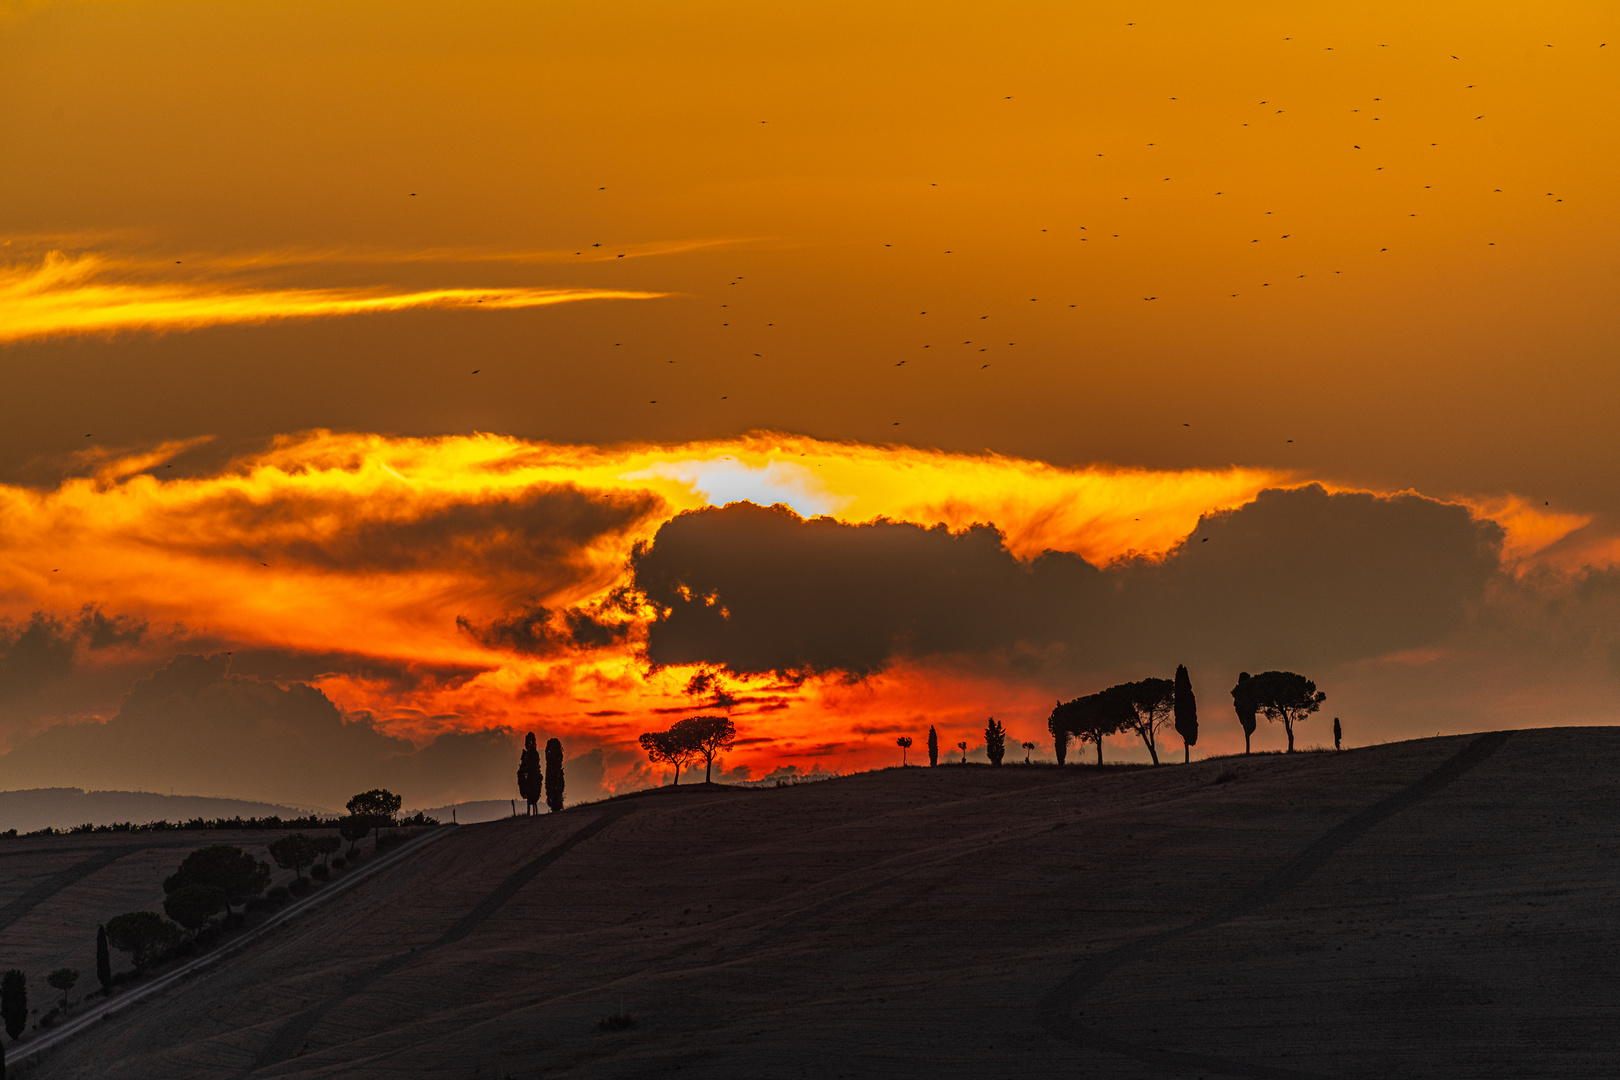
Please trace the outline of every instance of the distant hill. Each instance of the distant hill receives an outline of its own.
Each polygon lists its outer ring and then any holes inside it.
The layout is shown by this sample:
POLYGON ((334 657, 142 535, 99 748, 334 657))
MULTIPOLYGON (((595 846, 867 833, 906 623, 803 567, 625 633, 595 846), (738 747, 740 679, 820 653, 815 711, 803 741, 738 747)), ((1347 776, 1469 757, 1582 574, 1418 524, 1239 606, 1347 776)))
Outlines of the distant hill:
MULTIPOLYGON (((472 824, 507 818, 513 816, 514 803, 508 800, 479 800, 423 809, 424 813, 445 823, 472 824)), ((524 807, 516 807, 518 814, 524 813, 524 807)), ((542 813, 548 812, 542 802, 540 809, 542 813)))
POLYGON ((274 815, 291 818, 312 812, 332 813, 325 808, 291 806, 226 798, 125 791, 87 791, 77 788, 42 788, 0 792, 0 832, 14 828, 23 833, 47 827, 68 828, 83 824, 143 823, 161 820, 177 822, 198 818, 262 817, 274 815))

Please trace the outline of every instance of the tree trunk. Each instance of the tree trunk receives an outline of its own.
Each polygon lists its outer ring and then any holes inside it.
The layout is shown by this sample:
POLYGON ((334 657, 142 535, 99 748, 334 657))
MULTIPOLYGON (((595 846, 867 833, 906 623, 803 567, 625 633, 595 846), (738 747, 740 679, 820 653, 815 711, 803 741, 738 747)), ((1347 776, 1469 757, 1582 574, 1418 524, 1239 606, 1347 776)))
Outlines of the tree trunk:
POLYGON ((1184 764, 1190 763, 1190 744, 1184 743, 1184 764))
POLYGON ((1096 741, 1097 751, 1097 764, 1099 767, 1103 764, 1101 736, 1096 741))
POLYGON ((706 756, 706 765, 705 784, 711 783, 713 754, 706 756))
POLYGON ((1249 755, 1251 751, 1250 748, 1250 741, 1252 734, 1252 732, 1245 730, 1245 755, 1249 755))
POLYGON ((1294 752, 1294 741, 1292 727, 1292 721, 1285 717, 1284 720, 1287 739, 1287 752, 1290 753, 1294 752))

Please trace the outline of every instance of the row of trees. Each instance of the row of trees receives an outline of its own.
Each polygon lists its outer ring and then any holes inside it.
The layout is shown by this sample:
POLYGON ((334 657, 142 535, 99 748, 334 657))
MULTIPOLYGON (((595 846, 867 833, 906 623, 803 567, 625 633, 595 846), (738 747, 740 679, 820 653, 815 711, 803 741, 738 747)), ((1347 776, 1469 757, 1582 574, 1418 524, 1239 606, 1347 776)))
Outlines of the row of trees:
POLYGON ((672 765, 674 775, 673 783, 678 785, 680 772, 694 757, 702 756, 705 766, 705 783, 712 783, 712 766, 716 757, 735 742, 738 733, 732 719, 724 716, 699 716, 681 720, 665 731, 643 733, 638 740, 652 762, 672 765))
POLYGON ((549 739, 545 747, 545 765, 542 773, 539 753, 536 747, 536 736, 532 732, 527 734, 517 774, 519 792, 526 802, 526 813, 531 816, 537 814, 537 804, 543 795, 552 813, 563 810, 565 781, 563 767, 563 748, 557 737, 549 739))
MULTIPOLYGON (((1096 744, 1097 763, 1102 765, 1102 745, 1105 738, 1127 730, 1140 736, 1154 764, 1158 765, 1158 733, 1172 723, 1184 744, 1184 761, 1190 760, 1190 748, 1197 743, 1198 727, 1196 700, 1185 665, 1177 667, 1174 679, 1150 678, 1121 684, 1066 702, 1058 702, 1047 722, 1059 764, 1064 763, 1070 739, 1096 744)), ((1234 707, 1245 736, 1245 753, 1250 753, 1250 741, 1259 714, 1284 724, 1290 753, 1294 748, 1294 725, 1319 710, 1326 697, 1311 680, 1292 672, 1270 671, 1254 676, 1243 672, 1232 692, 1234 707)))

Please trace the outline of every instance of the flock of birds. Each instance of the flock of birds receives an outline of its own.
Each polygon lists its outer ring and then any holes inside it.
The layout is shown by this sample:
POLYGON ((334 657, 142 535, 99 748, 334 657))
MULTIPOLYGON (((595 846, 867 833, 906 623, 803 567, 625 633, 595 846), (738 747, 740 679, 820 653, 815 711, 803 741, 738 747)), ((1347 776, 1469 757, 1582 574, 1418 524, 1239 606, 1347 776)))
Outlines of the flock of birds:
MULTIPOLYGON (((988 354, 993 348, 1017 348, 1017 341, 1007 341, 1004 346, 975 337, 969 337, 953 348, 962 348, 988 354)), ((1077 232, 1085 234, 1073 237, 1080 242, 1088 244, 1095 240, 1103 241, 1120 239, 1122 234, 1104 229, 1099 231, 1081 225, 1077 232)), ((1370 117, 1370 122, 1382 122, 1391 105, 1381 95, 1364 102, 1370 112, 1379 113, 1370 117)), ((1257 105, 1272 110, 1268 115, 1279 116, 1287 113, 1288 109, 1276 107, 1281 103, 1272 98, 1258 100, 1257 105)), ((719 306, 729 314, 718 324, 721 330, 733 331, 733 314, 728 303, 719 306)), ((916 367, 908 358, 891 362, 893 368, 916 367)), ((1274 235, 1276 243, 1295 239, 1296 234, 1292 232, 1274 235)), ((1370 144, 1352 143, 1348 147, 1351 153, 1362 153, 1370 144)), ((581 255, 598 250, 603 246, 599 241, 575 253, 581 255)), ((1161 299, 1157 292, 1141 297, 1141 302, 1156 303, 1161 299)), ((988 371, 994 363, 987 356, 984 362, 977 365, 976 371, 988 371)), ((724 283, 734 288, 746 279, 741 274, 724 283)), ((1256 288, 1273 289, 1276 282, 1268 280, 1255 283, 1256 288)), ((941 249, 942 257, 957 255, 957 248, 941 249)), ((1213 192, 1213 197, 1226 197, 1229 193, 1225 188, 1213 192)), ((1247 243, 1258 244, 1264 243, 1265 237, 1251 237, 1247 243)), ((1230 299, 1238 299, 1244 294, 1240 291, 1224 294, 1230 299)), ((931 341, 921 345, 921 349, 934 349, 938 343, 931 341)), ((1545 195, 1561 203, 1564 199, 1552 191, 1545 195)), ((1376 248, 1379 254, 1387 253, 1391 246, 1386 244, 1376 248)), ((1306 272, 1292 275, 1292 281, 1308 278, 1306 272)), ((881 244, 884 249, 894 250, 896 245, 891 241, 881 244)), ((1370 171, 1385 172, 1385 165, 1375 165, 1370 171)), ((1174 183, 1174 177, 1164 176, 1159 183, 1174 183)), ((1362 106, 1356 106, 1349 109, 1352 114, 1361 114, 1362 106)), ((751 351, 751 359, 764 359, 763 354, 751 351)), ((1407 218, 1415 218, 1419 215, 1415 209, 1407 212, 1407 218)), ((1487 114, 1476 114, 1473 120, 1484 121, 1487 114)), ((928 181, 928 187, 935 188, 940 186, 939 181, 928 181)), ((1120 195, 1121 202, 1131 201, 1132 195, 1120 195)), ((1461 61, 1460 55, 1447 54, 1452 61, 1461 61)), ((1003 95, 1002 101, 1014 101, 1014 95, 1003 95)), ((660 399, 648 399, 649 406, 659 404, 660 399)), ((1467 84, 1463 89, 1472 90, 1477 88, 1477 84, 1467 84)), ((1242 127, 1251 127, 1251 121, 1239 121, 1242 127)), ((1433 190, 1433 184, 1424 184, 1421 190, 1433 190)), ((1343 275, 1343 269, 1333 269, 1332 275, 1343 275)), ((1157 147, 1159 142, 1146 142, 1146 147, 1157 147)), ((764 322, 764 327, 771 328, 775 326, 774 322, 764 322)), ((603 192, 609 190, 605 184, 595 190, 603 192)), ((1439 140, 1429 142, 1430 147, 1438 147, 1439 140)), ((720 396, 718 400, 729 400, 730 394, 720 396)), ((1264 214, 1269 217, 1275 212, 1267 209, 1264 214)), ((979 316, 980 320, 989 320, 988 314, 979 316)), ((1486 241, 1487 246, 1496 246, 1495 241, 1486 241)), ((1030 303, 1039 303, 1039 298, 1030 298, 1030 303)), ((473 369, 471 373, 476 376, 482 369, 473 369)), ((1497 188, 1492 193, 1501 194, 1503 189, 1497 188)), ((1180 100, 1179 95, 1170 97, 1172 101, 1180 100)), ((900 421, 893 421, 891 426, 900 426, 900 421)), ((757 123, 768 124, 769 120, 762 119, 757 123)), ((1097 152, 1096 157, 1105 157, 1105 153, 1097 152)), ((1605 48, 1607 43, 1599 43, 1598 48, 1605 48)), ((919 315, 927 317, 928 311, 924 310, 919 315)), ((1077 308, 1076 304, 1070 303, 1067 308, 1077 308)), ((1387 44, 1380 44, 1378 48, 1389 48, 1387 44)), ((1334 51, 1332 47, 1324 47, 1324 51, 1334 51)), ((619 253, 616 258, 624 258, 625 254, 619 253)), ((615 342, 612 346, 617 347, 623 343, 615 342)), ((1049 231, 1045 228, 1041 228, 1041 234, 1049 231)), ((953 346, 940 346, 948 350, 953 346)), ((1134 28, 1135 23, 1125 24, 1134 28)), ((1293 40, 1285 36, 1284 41, 1293 40)))

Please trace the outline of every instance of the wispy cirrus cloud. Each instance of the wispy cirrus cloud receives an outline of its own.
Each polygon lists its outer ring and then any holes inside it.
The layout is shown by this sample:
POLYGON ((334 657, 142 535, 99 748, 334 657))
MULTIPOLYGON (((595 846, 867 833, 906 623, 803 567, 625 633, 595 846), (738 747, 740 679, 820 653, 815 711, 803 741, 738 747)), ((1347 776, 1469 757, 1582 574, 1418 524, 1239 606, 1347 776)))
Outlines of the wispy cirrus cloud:
POLYGON ((161 279, 135 265, 91 254, 73 256, 52 251, 38 263, 0 267, 0 343, 59 336, 142 331, 159 332, 284 319, 321 318, 425 308, 516 309, 584 301, 654 299, 668 293, 586 287, 441 288, 404 290, 376 287, 311 288, 265 287, 204 279, 161 279))

